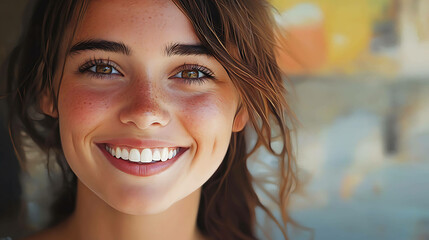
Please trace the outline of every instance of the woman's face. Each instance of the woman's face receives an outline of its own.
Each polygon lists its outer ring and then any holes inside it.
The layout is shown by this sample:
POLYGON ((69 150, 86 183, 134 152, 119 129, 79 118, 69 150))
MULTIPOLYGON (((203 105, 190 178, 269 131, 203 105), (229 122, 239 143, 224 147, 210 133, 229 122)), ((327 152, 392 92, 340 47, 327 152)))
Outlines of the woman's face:
MULTIPOLYGON (((242 130, 247 120, 246 110, 240 110, 236 116, 239 103, 238 94, 222 65, 211 56, 201 44, 187 18, 171 1, 162 0, 138 1, 127 0, 99 1, 93 0, 90 4, 73 40, 71 52, 66 53, 66 63, 63 77, 60 87, 57 113, 49 113, 59 118, 62 145, 67 161, 81 182, 94 193, 115 209, 132 214, 148 214, 162 211, 200 188, 220 165, 227 150, 232 132, 242 130), (119 148, 120 156, 116 156, 106 150, 106 146, 117 154, 119 148)), ((48 112, 48 106, 41 106, 48 112)))

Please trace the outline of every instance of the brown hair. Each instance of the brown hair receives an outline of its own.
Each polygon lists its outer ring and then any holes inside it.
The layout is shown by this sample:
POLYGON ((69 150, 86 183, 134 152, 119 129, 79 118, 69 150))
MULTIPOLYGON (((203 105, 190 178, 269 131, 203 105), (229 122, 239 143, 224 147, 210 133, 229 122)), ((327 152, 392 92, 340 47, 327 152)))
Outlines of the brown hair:
MULTIPOLYGON (((265 0, 200 0, 173 0, 191 22, 200 41, 223 66, 226 70, 239 93, 243 107, 248 110, 250 121, 257 136, 256 145, 248 152, 244 132, 233 133, 228 151, 222 163, 215 173, 203 186, 197 221, 198 226, 202 233, 215 239, 256 239, 256 209, 260 207, 277 225, 287 240, 287 223, 294 223, 288 215, 287 208, 290 194, 297 185, 295 160, 292 151, 289 123, 294 123, 294 117, 286 102, 286 91, 275 56, 276 30, 271 7, 265 0), (279 177, 277 196, 272 195, 262 187, 262 191, 268 194, 280 209, 281 219, 277 219, 274 215, 261 201, 253 186, 261 183, 255 182, 247 167, 249 156, 262 146, 278 160, 277 172, 272 174, 279 177), (273 133, 274 129, 279 136, 282 147, 281 151, 275 151, 272 147, 273 133)), ((18 157, 25 166, 25 157, 22 142, 24 132, 45 152, 49 161, 51 153, 62 169, 65 185, 61 201, 62 206, 53 210, 55 222, 67 216, 73 211, 76 188, 76 177, 69 168, 62 152, 59 134, 58 120, 45 115, 38 119, 29 109, 33 108, 40 113, 37 103, 43 91, 50 91, 52 96, 57 96, 53 89, 53 76, 62 70, 58 56, 61 44, 70 45, 62 38, 68 29, 75 29, 86 8, 87 1, 83 0, 57 1, 43 0, 38 3, 26 34, 11 56, 8 69, 8 90, 10 94, 10 122, 9 129, 18 157)))

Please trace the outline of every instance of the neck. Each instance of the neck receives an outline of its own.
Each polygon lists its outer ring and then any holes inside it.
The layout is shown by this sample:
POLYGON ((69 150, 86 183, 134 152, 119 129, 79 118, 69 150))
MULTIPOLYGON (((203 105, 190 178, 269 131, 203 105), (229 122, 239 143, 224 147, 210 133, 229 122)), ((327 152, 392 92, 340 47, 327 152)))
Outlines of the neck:
POLYGON ((137 240, 138 239, 195 239, 203 239, 197 228, 196 223, 199 201, 201 192, 198 190, 176 203, 166 210, 158 214, 138 216, 126 214, 118 211, 107 204, 79 181, 77 189, 77 193, 76 208, 73 214, 64 224, 64 228, 68 232, 66 236, 70 236, 70 239, 78 239, 82 240, 91 239, 102 239, 106 240, 121 239, 137 240))

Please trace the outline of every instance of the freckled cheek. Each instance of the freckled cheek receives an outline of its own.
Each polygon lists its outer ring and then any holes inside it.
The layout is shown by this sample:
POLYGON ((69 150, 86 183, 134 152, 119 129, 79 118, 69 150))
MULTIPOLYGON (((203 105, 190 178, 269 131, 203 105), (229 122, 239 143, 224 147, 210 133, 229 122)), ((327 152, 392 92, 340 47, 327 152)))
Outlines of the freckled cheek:
POLYGON ((202 95, 196 96, 183 99, 177 102, 179 110, 181 108, 181 116, 183 124, 185 124, 188 129, 192 129, 199 130, 198 133, 203 135, 209 132, 219 132, 219 130, 227 130, 231 128, 233 120, 233 115, 231 109, 234 107, 232 103, 226 104, 222 101, 221 102, 220 96, 209 94, 204 94, 202 95))
POLYGON ((106 117, 102 114, 106 114, 108 109, 110 105, 111 99, 104 93, 82 89, 78 88, 65 89, 60 93, 59 106, 59 111, 60 119, 64 119, 66 121, 74 121, 71 123, 78 123, 82 125, 91 125, 91 123, 97 122, 98 118, 106 117))

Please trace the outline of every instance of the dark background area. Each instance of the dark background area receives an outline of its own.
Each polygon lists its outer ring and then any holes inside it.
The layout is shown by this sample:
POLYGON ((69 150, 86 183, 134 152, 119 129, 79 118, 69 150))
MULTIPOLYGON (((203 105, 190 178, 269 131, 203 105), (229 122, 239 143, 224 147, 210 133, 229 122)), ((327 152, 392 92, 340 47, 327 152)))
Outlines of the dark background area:
MULTIPOLYGON (((23 206, 20 200, 22 191, 20 184, 19 177, 20 166, 14 154, 13 147, 10 140, 7 126, 6 111, 5 107, 7 103, 3 96, 0 100, 0 190, 0 238, 8 236, 18 237, 23 235, 23 228, 20 219, 24 214, 22 210, 23 206)), ((0 3, 0 51, 1 73, 0 86, 4 86, 6 80, 4 79, 5 63, 6 58, 16 44, 22 29, 24 13, 27 7, 27 0, 20 0, 8 1, 2 0, 0 3)), ((0 95, 4 96, 3 90, 0 95)))

